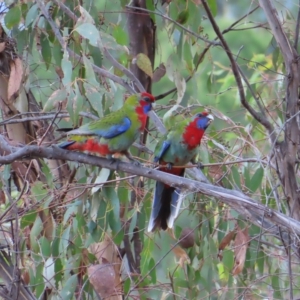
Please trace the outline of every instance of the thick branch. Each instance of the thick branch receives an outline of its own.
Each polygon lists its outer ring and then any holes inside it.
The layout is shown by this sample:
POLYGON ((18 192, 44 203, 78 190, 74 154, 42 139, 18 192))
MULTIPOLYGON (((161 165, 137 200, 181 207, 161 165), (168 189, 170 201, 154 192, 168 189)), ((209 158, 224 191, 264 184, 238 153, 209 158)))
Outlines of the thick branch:
POLYGON ((38 158, 59 159, 79 162, 89 164, 114 170, 121 170, 128 173, 149 178, 163 182, 171 186, 178 187, 189 192, 197 192, 217 199, 227 204, 247 218, 251 219, 254 215, 256 219, 255 223, 260 226, 264 220, 271 222, 275 226, 280 226, 284 228, 292 234, 300 234, 300 222, 295 220, 265 206, 255 201, 241 192, 234 190, 227 189, 209 184, 172 175, 156 170, 143 167, 138 167, 132 164, 122 162, 112 163, 107 159, 81 153, 64 150, 54 146, 47 148, 35 146, 16 147, 10 146, 4 138, 0 135, 0 144, 3 150, 11 154, 0 157, 0 164, 9 164, 17 160, 33 158, 38 158))
POLYGON ((283 30, 282 25, 279 20, 277 16, 277 12, 271 0, 259 0, 259 3, 262 9, 263 9, 273 34, 280 49, 285 61, 287 70, 287 73, 289 73, 289 65, 292 60, 297 57, 297 54, 295 50, 291 46, 289 41, 286 35, 283 30))

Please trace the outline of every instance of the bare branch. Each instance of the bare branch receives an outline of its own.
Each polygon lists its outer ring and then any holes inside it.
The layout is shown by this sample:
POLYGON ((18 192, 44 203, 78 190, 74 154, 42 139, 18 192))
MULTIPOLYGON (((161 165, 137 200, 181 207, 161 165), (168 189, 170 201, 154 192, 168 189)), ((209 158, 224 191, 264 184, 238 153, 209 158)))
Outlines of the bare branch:
POLYGON ((259 0, 259 3, 262 9, 263 9, 273 34, 280 49, 285 61, 287 70, 287 73, 289 73, 290 68, 289 64, 293 59, 297 57, 297 54, 295 50, 290 44, 290 43, 286 35, 283 30, 282 25, 279 20, 277 14, 277 12, 271 0, 259 0))
POLYGON ((220 30, 217 24, 214 19, 206 0, 203 0, 202 3, 215 32, 220 40, 225 51, 230 61, 232 69, 233 74, 235 78, 237 84, 240 97, 240 100, 242 104, 254 118, 266 128, 269 134, 270 138, 272 142, 276 140, 276 134, 274 131, 273 125, 269 122, 267 118, 260 114, 247 102, 240 74, 239 69, 235 60, 234 59, 229 47, 220 30))
POLYGON ((64 150, 54 146, 46 148, 45 147, 31 146, 18 147, 10 146, 8 142, 0 135, 0 147, 10 154, 0 157, 0 164, 9 164, 17 160, 37 158, 59 159, 79 162, 89 164, 114 170, 121 170, 128 173, 149 178, 163 182, 168 185, 180 188, 189 192, 197 192, 217 199, 227 204, 245 217, 254 220, 256 225, 261 226, 264 220, 271 222, 275 226, 279 226, 293 234, 300 234, 300 222, 271 209, 252 199, 241 192, 234 190, 227 189, 210 184, 176 176, 159 171, 123 162, 112 163, 111 161, 104 158, 88 155, 83 153, 64 150))
MULTIPOLYGON (((193 70, 191 75, 190 75, 185 79, 186 83, 190 81, 193 77, 199 66, 203 60, 206 54, 212 45, 213 44, 208 44, 204 49, 200 55, 193 70)), ((225 34, 231 31, 234 26, 236 25, 245 18, 250 15, 260 7, 258 6, 257 6, 249 12, 233 23, 226 29, 222 31, 222 34, 225 34)), ((174 92, 178 89, 174 88, 164 93, 157 96, 156 97, 157 100, 165 98, 165 97, 174 92)), ((213 40, 215 41, 219 38, 217 37, 213 40)), ((163 18, 165 17, 163 16, 162 16, 163 18)))

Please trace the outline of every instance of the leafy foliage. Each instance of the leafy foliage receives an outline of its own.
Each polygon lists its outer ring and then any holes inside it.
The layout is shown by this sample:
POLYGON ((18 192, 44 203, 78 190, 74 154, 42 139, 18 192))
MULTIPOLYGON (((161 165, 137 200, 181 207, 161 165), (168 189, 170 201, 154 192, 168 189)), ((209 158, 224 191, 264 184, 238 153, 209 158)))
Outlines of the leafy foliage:
MULTIPOLYGON (((18 244, 20 253, 11 256, 21 267, 22 279, 31 289, 37 298, 47 295, 48 299, 96 299, 97 295, 111 299, 121 299, 121 293, 128 299, 260 299, 288 299, 291 290, 299 295, 299 280, 296 274, 298 256, 289 254, 294 250, 281 235, 265 231, 247 215, 238 214, 233 208, 199 193, 187 194, 173 232, 146 233, 145 229, 149 219, 154 183, 146 177, 140 178, 116 171, 75 163, 53 165, 51 161, 34 160, 24 167, 24 171, 17 181, 14 166, 0 166, 1 210, 2 218, 1 244, 11 248, 18 244), (61 167, 67 168, 62 177, 57 174, 61 167), (183 233, 189 233, 192 237, 189 241, 183 233)), ((54 133, 49 128, 77 127, 93 118, 101 117, 121 107, 124 100, 125 88, 97 71, 96 66, 109 71, 124 83, 127 79, 124 69, 135 63, 147 76, 155 78, 151 91, 158 98, 156 111, 168 130, 181 119, 207 109, 216 117, 203 141, 199 157, 205 168, 203 172, 213 184, 242 192, 266 206, 288 215, 289 207, 277 168, 270 154, 274 146, 265 127, 255 119, 241 104, 234 75, 223 47, 211 45, 218 43, 201 1, 146 1, 152 19, 156 24, 156 57, 154 70, 147 54, 141 53, 132 58, 129 50, 130 42, 126 27, 125 1, 83 1, 82 6, 74 7, 74 1, 66 0, 61 3, 18 1, 7 13, 4 19, 7 29, 17 41, 17 47, 26 69, 22 70, 15 63, 11 69, 15 75, 10 78, 10 99, 18 92, 18 98, 13 100, 15 108, 25 118, 32 111, 19 89, 20 81, 25 92, 35 98, 39 116, 49 116, 50 122, 45 124, 38 118, 30 123, 34 130, 21 136, 30 136, 30 142, 41 146, 46 136, 54 133), (54 31, 47 19, 40 12, 40 4, 46 9, 58 30, 54 31), (69 49, 81 57, 80 62, 71 55, 69 49), (112 55, 113 61, 105 57, 105 49, 112 55), (163 71, 157 76, 156 66, 163 71), (24 21, 25 31, 20 25, 24 21)), ((274 38, 264 24, 265 20, 262 9, 252 12, 248 1, 241 1, 237 9, 235 1, 223 1, 209 0, 208 4, 244 76, 243 83, 247 103, 259 112, 261 107, 276 129, 278 143, 284 139, 285 106, 284 99, 286 73, 282 55, 274 38), (246 16, 236 23, 242 15, 246 16)), ((140 158, 141 162, 147 164, 153 159, 152 153, 160 135, 150 122, 146 146, 150 151, 145 154, 133 148, 132 153, 140 158)), ((286 8, 282 16, 289 21, 282 26, 291 40, 294 36, 296 12, 286 8)), ((30 143, 23 140, 8 136, 17 143, 30 143)), ((3 106, 3 125, 8 125, 3 106)))

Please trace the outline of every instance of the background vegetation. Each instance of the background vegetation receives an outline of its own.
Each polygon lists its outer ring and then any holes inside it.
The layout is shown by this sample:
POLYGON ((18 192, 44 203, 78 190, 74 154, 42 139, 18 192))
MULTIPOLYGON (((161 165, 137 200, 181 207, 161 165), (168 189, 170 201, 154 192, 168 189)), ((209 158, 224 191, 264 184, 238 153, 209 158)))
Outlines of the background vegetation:
POLYGON ((300 133, 299 106, 299 34, 300 12, 298 2, 266 0, 251 1, 183 0, 157 0, 48 1, 1 1, 0 62, 0 106, 2 117, 0 124, 0 279, 0 296, 6 299, 277 299, 296 299, 300 297, 299 264, 300 206, 298 158, 300 133), (127 95, 145 90, 156 96, 157 106, 141 139, 130 150, 144 165, 140 168, 125 162, 116 166, 105 159, 59 149, 54 146, 61 136, 55 129, 63 127, 77 127, 121 107, 127 95), (152 169, 153 151, 160 136, 182 118, 204 110, 210 111, 216 118, 203 139, 199 158, 204 166, 203 171, 189 166, 186 179, 172 177, 152 169), (186 197, 173 231, 146 233, 155 179, 183 188, 186 197))

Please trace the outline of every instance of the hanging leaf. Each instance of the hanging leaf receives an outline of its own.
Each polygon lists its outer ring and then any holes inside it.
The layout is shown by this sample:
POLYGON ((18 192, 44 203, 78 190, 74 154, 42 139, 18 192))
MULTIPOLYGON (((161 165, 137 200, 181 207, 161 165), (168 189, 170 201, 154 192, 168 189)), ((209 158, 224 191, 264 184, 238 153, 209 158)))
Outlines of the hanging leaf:
POLYGON ((155 82, 161 81, 160 80, 166 73, 166 68, 164 64, 165 63, 162 63, 154 70, 153 79, 152 81, 155 82))
POLYGON ((10 69, 11 69, 8 83, 8 87, 7 96, 10 101, 14 100, 15 97, 17 97, 22 82, 23 74, 23 65, 22 61, 18 58, 17 58, 13 61, 11 61, 10 65, 10 69))
POLYGON ((191 262, 189 257, 185 250, 179 246, 177 246, 172 249, 172 250, 178 259, 179 259, 178 264, 179 264, 181 268, 183 268, 185 263, 188 264, 192 263, 191 262))
POLYGON ((20 23, 21 19, 21 11, 19 6, 17 5, 16 5, 10 9, 9 10, 5 16, 4 21, 5 19, 5 24, 8 29, 12 29, 12 28, 20 23))
POLYGON ((178 21, 178 23, 183 25, 184 24, 188 21, 189 16, 189 12, 188 9, 184 9, 186 10, 181 11, 178 16, 176 20, 177 23, 178 21))
POLYGON ((46 65, 47 70, 48 69, 52 59, 52 55, 51 48, 48 38, 47 39, 46 35, 42 34, 40 41, 41 45, 41 53, 44 61, 46 65))
POLYGON ((66 88, 62 88, 55 91, 54 91, 46 102, 43 109, 43 112, 47 112, 53 110, 53 109, 58 107, 59 103, 62 102, 62 109, 64 109, 66 108, 67 98, 67 93, 65 89, 66 88))
POLYGON ((238 226, 238 229, 235 240, 234 245, 234 266, 232 272, 233 276, 237 275, 242 272, 242 271, 244 267, 246 256, 246 252, 248 247, 249 239, 248 231, 248 227, 247 227, 243 230, 241 230, 238 226))
POLYGON ((132 61, 133 65, 135 62, 139 68, 143 71, 150 77, 152 78, 153 76, 152 66, 150 60, 147 55, 143 54, 144 53, 139 53, 132 61))

